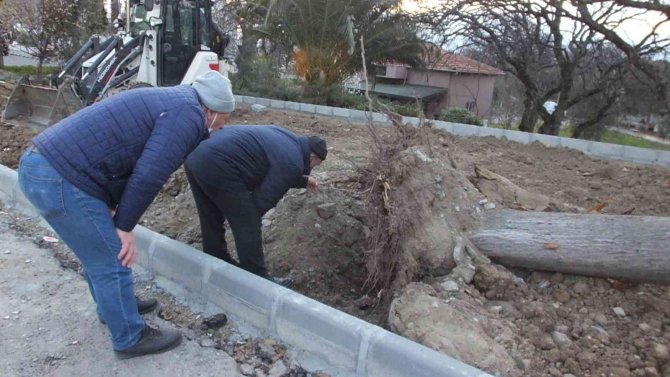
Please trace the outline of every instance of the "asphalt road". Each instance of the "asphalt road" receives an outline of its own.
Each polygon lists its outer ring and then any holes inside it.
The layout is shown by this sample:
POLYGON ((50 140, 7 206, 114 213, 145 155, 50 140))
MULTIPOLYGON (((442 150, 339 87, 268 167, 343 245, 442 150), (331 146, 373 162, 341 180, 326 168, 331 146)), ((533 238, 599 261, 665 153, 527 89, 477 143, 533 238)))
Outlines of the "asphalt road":
MULTIPOLYGON (((0 356, 0 376, 20 377, 25 376, 102 376, 202 376, 235 377, 240 376, 236 361, 225 353, 214 348, 203 348, 194 340, 185 339, 180 347, 166 353, 127 360, 117 360, 112 351, 107 328, 99 322, 85 282, 77 273, 62 268, 49 249, 40 248, 13 225, 11 215, 0 210, 0 356)), ((169 327, 170 324, 152 314, 144 317, 147 321, 155 325, 169 327)))
MULTIPOLYGON (((9 55, 3 57, 5 66, 13 66, 32 65, 37 66, 38 60, 30 55, 28 49, 22 46, 14 45, 10 45, 10 50, 9 55)), ((58 64, 52 62, 46 62, 44 66, 54 66, 58 64)))

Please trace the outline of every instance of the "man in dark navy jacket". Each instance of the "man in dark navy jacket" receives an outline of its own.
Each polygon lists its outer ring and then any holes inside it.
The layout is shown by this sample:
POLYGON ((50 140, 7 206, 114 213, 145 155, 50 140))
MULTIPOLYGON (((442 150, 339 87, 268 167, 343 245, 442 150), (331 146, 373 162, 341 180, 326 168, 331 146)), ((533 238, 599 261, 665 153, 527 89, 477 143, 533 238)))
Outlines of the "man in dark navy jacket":
POLYGON ((327 154, 326 142, 317 136, 299 136, 285 129, 274 126, 227 126, 202 143, 190 154, 185 163, 185 167, 199 214, 203 241, 203 250, 207 253, 289 288, 293 283, 288 279, 269 277, 265 264, 262 244, 261 221, 263 215, 277 204, 290 188, 307 188, 310 192, 319 189, 316 180, 309 176, 311 169, 321 164, 327 154), (239 264, 232 259, 227 250, 224 226, 225 219, 229 222, 235 241, 239 264))
POLYGON ((19 168, 19 183, 26 196, 59 236, 73 251, 81 262, 101 321, 107 324, 111 334, 113 348, 118 358, 127 358, 166 351, 177 346, 181 340, 181 334, 174 330, 157 330, 146 325, 140 314, 156 309, 157 301, 137 301, 134 295, 131 266, 138 256, 132 231, 145 211, 169 177, 200 142, 208 137, 209 131, 222 128, 235 105, 229 81, 217 72, 211 71, 198 77, 191 86, 137 89, 123 92, 86 108, 50 127, 33 139, 33 145, 23 154, 19 168))

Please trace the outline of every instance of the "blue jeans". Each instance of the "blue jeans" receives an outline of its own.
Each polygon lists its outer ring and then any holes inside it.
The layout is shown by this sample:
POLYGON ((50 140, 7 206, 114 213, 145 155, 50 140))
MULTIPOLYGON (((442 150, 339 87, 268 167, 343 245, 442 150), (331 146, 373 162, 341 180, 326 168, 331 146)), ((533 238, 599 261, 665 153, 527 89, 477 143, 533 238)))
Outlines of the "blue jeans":
POLYGON ((105 320, 110 332, 114 350, 121 351, 133 346, 139 341, 144 325, 143 318, 139 315, 133 287, 132 269, 122 266, 117 256, 122 246, 108 208, 104 202, 87 194, 65 180, 37 150, 31 147, 22 156, 18 170, 19 184, 26 197, 79 259, 84 269, 92 296, 97 305, 98 314, 105 320))

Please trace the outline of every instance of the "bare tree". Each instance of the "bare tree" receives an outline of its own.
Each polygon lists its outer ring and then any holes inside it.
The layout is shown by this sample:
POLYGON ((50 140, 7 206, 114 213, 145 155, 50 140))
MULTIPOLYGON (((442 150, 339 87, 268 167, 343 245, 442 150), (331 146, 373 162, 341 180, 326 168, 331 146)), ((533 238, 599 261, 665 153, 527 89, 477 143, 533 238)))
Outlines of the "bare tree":
POLYGON ((523 103, 523 86, 515 76, 511 75, 505 75, 497 80, 495 84, 492 113, 492 120, 501 124, 505 129, 509 129, 519 120, 524 108, 523 103))
MULTIPOLYGON (((631 61, 629 53, 614 60, 608 46, 617 45, 604 36, 604 31, 581 19, 578 10, 581 5, 575 7, 562 0, 522 1, 485 0, 469 1, 447 1, 445 9, 432 13, 427 21, 439 30, 459 35, 468 43, 478 46, 494 55, 500 68, 516 76, 524 87, 524 111, 519 128, 524 131, 533 132, 538 119, 543 120, 538 132, 557 135, 567 110, 584 101, 590 101, 592 97, 605 96, 609 101, 596 101, 604 107, 595 113, 603 115, 590 121, 598 123, 609 112, 621 91, 616 89, 627 66, 625 56, 631 61), (542 105, 549 100, 557 103, 554 112, 549 111, 542 105), (610 65, 603 68, 603 61, 610 65)), ((583 5, 587 10, 596 15, 598 23, 614 30, 630 19, 627 8, 610 2, 594 2, 595 6, 583 5)), ((657 51, 665 45, 650 36, 646 41, 639 42, 637 49, 646 53, 657 51)))
POLYGON ((29 48, 28 53, 38 59, 37 74, 41 75, 44 61, 55 55, 54 48, 57 41, 71 30, 77 28, 78 8, 78 2, 63 0, 6 0, 3 6, 3 18, 15 27, 17 40, 23 45, 29 48))
POLYGON ((662 27, 666 27, 670 21, 670 3, 657 0, 649 1, 627 0, 573 0, 574 8, 565 15, 575 21, 586 25, 623 52, 633 66, 637 68, 640 74, 646 78, 646 82, 654 84, 649 88, 664 102, 666 107, 670 107, 670 82, 668 78, 654 61, 667 52, 670 45, 670 36, 659 32, 662 27), (644 16, 651 20, 653 15, 658 16, 645 35, 634 41, 625 36, 622 25, 629 21, 644 16), (610 22, 616 16, 618 22, 610 22))

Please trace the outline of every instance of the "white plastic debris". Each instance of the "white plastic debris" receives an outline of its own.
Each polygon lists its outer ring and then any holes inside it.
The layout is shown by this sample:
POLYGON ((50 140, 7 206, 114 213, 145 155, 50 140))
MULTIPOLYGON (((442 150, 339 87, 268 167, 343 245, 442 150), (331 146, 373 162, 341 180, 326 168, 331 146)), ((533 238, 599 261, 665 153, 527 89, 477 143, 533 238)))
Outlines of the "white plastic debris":
POLYGON ((624 309, 620 307, 614 307, 612 309, 615 314, 620 317, 625 317, 626 315, 624 309))
POLYGON ((254 112, 259 113, 263 112, 267 110, 267 107, 259 104, 254 104, 252 105, 251 106, 251 110, 254 112))

